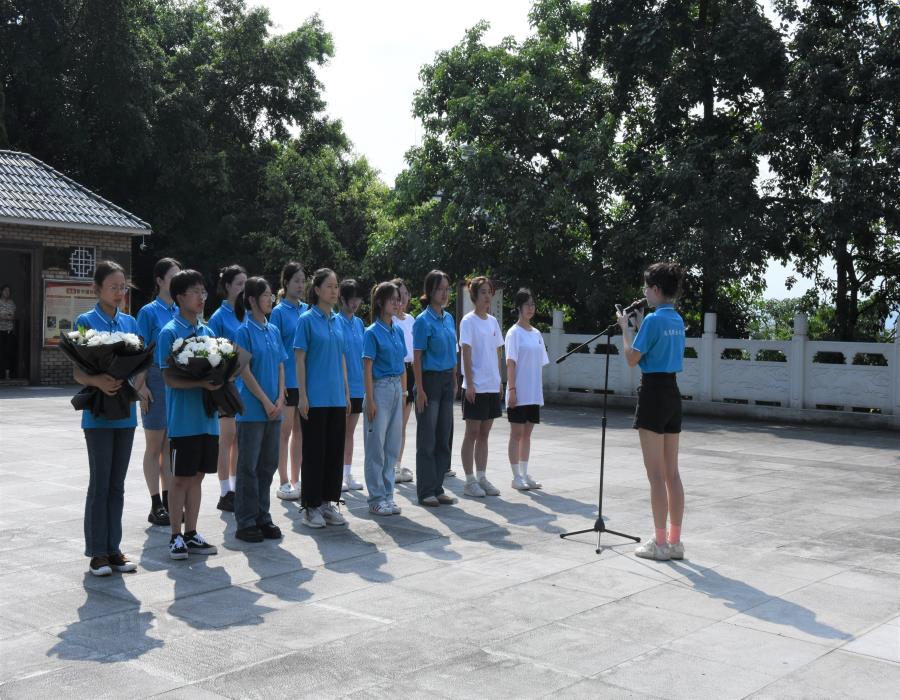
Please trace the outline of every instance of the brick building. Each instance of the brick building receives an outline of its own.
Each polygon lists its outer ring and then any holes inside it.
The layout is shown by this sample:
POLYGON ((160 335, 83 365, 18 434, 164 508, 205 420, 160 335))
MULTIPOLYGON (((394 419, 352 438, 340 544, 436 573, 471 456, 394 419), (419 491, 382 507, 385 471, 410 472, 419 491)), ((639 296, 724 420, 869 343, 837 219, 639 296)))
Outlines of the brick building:
POLYGON ((0 150, 0 285, 9 285, 17 308, 15 327, 18 348, 15 377, 31 384, 72 383, 72 365, 55 346, 59 332, 71 329, 75 316, 95 303, 96 299, 91 290, 91 278, 97 260, 111 259, 121 263, 130 279, 132 238, 152 234, 150 225, 80 185, 29 154, 0 150))

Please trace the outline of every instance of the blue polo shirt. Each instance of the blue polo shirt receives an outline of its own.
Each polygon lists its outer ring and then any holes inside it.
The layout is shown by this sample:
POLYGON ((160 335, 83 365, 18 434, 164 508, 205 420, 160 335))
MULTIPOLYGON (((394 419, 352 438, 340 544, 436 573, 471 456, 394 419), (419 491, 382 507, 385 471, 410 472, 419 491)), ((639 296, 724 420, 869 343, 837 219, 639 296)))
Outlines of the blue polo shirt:
POLYGON ((293 359, 293 349, 295 333, 300 316, 309 308, 307 304, 300 302, 296 305, 284 298, 270 313, 270 320, 279 330, 285 352, 289 359, 285 363, 285 388, 292 389, 297 389, 296 365, 293 359))
MULTIPOLYGON (((177 389, 166 385, 167 432, 169 437, 178 437, 207 434, 212 435, 219 435, 218 417, 216 413, 211 417, 207 416, 203 403, 203 388, 177 389)), ((193 336, 202 336, 217 337, 215 333, 207 326, 201 322, 194 326, 179 313, 175 318, 164 326, 160 332, 157 343, 157 358, 160 368, 165 369, 176 338, 187 338, 193 336)))
MULTIPOLYGON (((157 296, 153 301, 143 306, 140 310, 137 317, 137 323, 140 330, 140 335, 146 345, 157 341, 160 330, 179 313, 177 305, 173 302, 168 306, 157 296)), ((156 358, 153 363, 156 364, 156 358)))
POLYGON ((453 369, 456 365, 456 356, 457 338, 454 318, 449 312, 445 311, 438 317, 430 306, 416 318, 413 328, 413 348, 423 352, 422 361, 422 371, 444 371, 453 369))
POLYGON ((372 374, 374 379, 400 376, 406 371, 404 362, 406 353, 405 338, 403 331, 395 324, 387 325, 379 318, 365 330, 362 357, 372 360, 372 374))
POLYGON ((643 373, 673 373, 682 371, 685 342, 684 321, 672 304, 662 304, 645 317, 631 346, 642 353, 639 364, 643 373))
MULTIPOLYGON (((98 303, 93 310, 80 315, 75 321, 74 329, 81 327, 106 332, 118 332, 140 334, 137 322, 132 316, 122 313, 117 308, 113 317, 107 315, 98 303)), ((132 402, 129 417, 116 420, 109 420, 102 417, 95 417, 90 410, 83 410, 81 427, 85 429, 98 428, 110 429, 119 428, 132 428, 137 426, 136 413, 136 404, 132 402)))
POLYGON ((342 360, 345 352, 343 326, 336 313, 332 312, 327 316, 316 305, 301 315, 297 328, 294 341, 294 348, 304 350, 306 354, 306 393, 310 407, 345 407, 346 401, 343 364, 342 360))
MULTIPOLYGON (((265 394, 274 403, 278 400, 279 378, 279 369, 288 358, 283 346, 279 329, 271 322, 261 325, 248 315, 245 323, 237 330, 236 344, 252 355, 250 366, 251 372, 265 394)), ((240 422, 266 422, 270 420, 265 411, 262 404, 242 381, 240 392, 245 408, 244 412, 237 415, 236 420, 240 422)), ((276 420, 281 421, 280 415, 276 420)))
POLYGON ((208 327, 212 330, 215 337, 222 337, 234 342, 238 329, 241 325, 241 321, 237 319, 234 309, 227 300, 223 300, 220 306, 212 315, 208 322, 208 327))
POLYGON ((349 319, 341 312, 338 317, 342 324, 344 334, 345 352, 349 390, 351 398, 363 398, 365 394, 362 360, 363 352, 363 343, 365 328, 363 321, 359 318, 354 316, 349 319))

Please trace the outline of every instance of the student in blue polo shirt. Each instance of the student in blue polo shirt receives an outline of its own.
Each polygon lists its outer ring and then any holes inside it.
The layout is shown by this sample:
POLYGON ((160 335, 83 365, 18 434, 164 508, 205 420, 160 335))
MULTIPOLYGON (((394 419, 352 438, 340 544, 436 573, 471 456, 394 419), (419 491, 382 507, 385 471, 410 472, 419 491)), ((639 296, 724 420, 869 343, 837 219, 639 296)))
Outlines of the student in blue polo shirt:
POLYGON ((187 559, 190 554, 216 554, 217 549, 196 531, 202 493, 202 482, 206 473, 216 473, 218 454, 218 435, 219 425, 217 415, 208 416, 203 405, 203 389, 218 389, 218 385, 178 377, 167 371, 169 360, 175 341, 195 336, 215 337, 215 333, 201 321, 207 293, 202 275, 194 270, 183 270, 173 277, 170 284, 170 292, 180 312, 160 330, 157 345, 157 357, 166 385, 167 428, 170 441, 172 477, 169 493, 171 538, 169 546, 171 559, 187 559), (182 514, 186 531, 182 534, 182 514))
POLYGON ((352 462, 354 447, 354 435, 362 409, 363 399, 365 394, 362 353, 365 328, 363 321, 355 315, 362 304, 364 292, 355 279, 346 279, 340 282, 340 312, 338 317, 342 324, 345 342, 345 357, 350 395, 350 410, 346 419, 343 465, 343 476, 342 491, 362 489, 362 484, 355 480, 352 474, 352 462))
MULTIPOLYGON (((222 298, 221 306, 210 317, 208 325, 215 336, 235 341, 237 331, 241 324, 236 315, 235 307, 237 297, 243 290, 247 277, 245 269, 239 265, 230 265, 220 270, 216 293, 222 298)), ((237 458, 236 426, 234 417, 219 417, 219 443, 217 471, 220 487, 220 497, 216 507, 223 512, 234 512, 234 493, 237 458)))
POLYGON ((297 500, 300 496, 300 466, 302 458, 302 436, 299 413, 297 409, 299 395, 297 389, 296 368, 293 359, 293 342, 300 316, 309 306, 301 301, 306 283, 306 277, 302 266, 299 262, 291 261, 284 266, 281 275, 281 289, 279 293, 281 300, 271 312, 270 321, 279 329, 285 351, 290 359, 284 364, 285 378, 285 398, 280 437, 278 473, 280 485, 276 492, 278 498, 286 500, 297 500), (288 459, 290 455, 290 476, 288 472, 288 459))
MULTIPOLYGON (((84 517, 85 555, 90 557, 90 572, 97 576, 109 576, 112 571, 129 572, 138 568, 120 550, 124 501, 124 484, 130 458, 136 424, 136 409, 132 403, 129 417, 117 420, 95 417, 90 410, 82 410, 82 421, 89 461, 89 478, 84 517)), ((138 325, 133 317, 118 310, 128 291, 124 269, 117 262, 101 261, 96 266, 93 279, 98 301, 94 309, 79 316, 75 321, 75 327, 107 332, 122 332, 138 334, 138 325)), ((108 395, 115 395, 123 383, 106 374, 88 375, 75 367, 74 380, 83 385, 96 387, 108 395)), ((146 391, 142 374, 134 381, 140 397, 144 397, 146 391)))
POLYGON ((639 311, 634 318, 638 333, 632 340, 633 332, 625 315, 618 314, 618 323, 622 327, 625 356, 629 366, 639 365, 642 373, 633 427, 638 429, 644 462, 651 488, 651 504, 656 535, 636 548, 636 556, 655 560, 682 559, 684 555, 681 533, 684 505, 684 492, 678 468, 679 437, 682 421, 681 397, 675 374, 682 371, 685 340, 683 319, 673 306, 679 292, 683 275, 682 269, 677 264, 661 262, 651 265, 644 273, 644 293, 649 306, 656 310, 643 318, 639 311), (668 536, 666 532, 667 515, 670 525, 668 536))
POLYGON ((345 525, 346 521, 335 506, 341 497, 342 464, 346 418, 350 405, 342 323, 333 309, 339 299, 339 287, 336 274, 327 267, 316 271, 311 281, 308 296, 311 308, 301 315, 294 341, 303 445, 302 477, 300 507, 303 511, 302 523, 308 527, 319 528, 329 525, 345 525))
POLYGON ((237 332, 236 344, 251 354, 251 361, 242 374, 243 381, 240 390, 245 409, 237 418, 238 462, 235 496, 236 537, 247 542, 260 542, 264 539, 281 539, 281 531, 273 522, 269 511, 271 482, 277 469, 281 421, 284 402, 284 364, 288 356, 282 343, 279 328, 266 320, 273 307, 272 291, 267 281, 260 276, 248 279, 242 293, 237 300, 236 312, 239 319, 244 319, 246 311, 250 312, 237 332))
POLYGON ((457 499, 444 492, 443 480, 450 467, 453 420, 453 405, 457 384, 456 330, 453 316, 444 309, 449 302, 450 288, 449 277, 443 271, 433 270, 426 275, 423 287, 424 291, 421 301, 425 309, 416 319, 413 330, 414 360, 414 372, 416 388, 417 448, 416 456, 417 494, 419 503, 429 507, 456 503, 457 499))
MULTIPOLYGON (((141 402, 141 417, 145 435, 145 451, 143 461, 144 476, 151 498, 151 509, 147 519, 152 525, 165 526, 170 524, 168 512, 168 485, 170 476, 169 451, 166 429, 165 383, 159 365, 155 362, 146 372, 147 400, 141 402)), ((171 279, 183 266, 175 259, 166 257, 157 261, 153 270, 153 277, 155 281, 154 300, 141 308, 136 318, 145 347, 156 342, 160 331, 179 311, 171 297, 169 287, 171 279)))
POLYGON ((406 376, 405 365, 406 347, 403 329, 393 321, 400 307, 400 291, 392 282, 381 282, 373 291, 371 305, 373 322, 365 331, 363 347, 365 394, 364 408, 365 478, 369 495, 367 500, 371 514, 383 516, 398 514, 402 511, 394 500, 395 465, 398 461, 402 442, 403 417, 406 389, 406 376))

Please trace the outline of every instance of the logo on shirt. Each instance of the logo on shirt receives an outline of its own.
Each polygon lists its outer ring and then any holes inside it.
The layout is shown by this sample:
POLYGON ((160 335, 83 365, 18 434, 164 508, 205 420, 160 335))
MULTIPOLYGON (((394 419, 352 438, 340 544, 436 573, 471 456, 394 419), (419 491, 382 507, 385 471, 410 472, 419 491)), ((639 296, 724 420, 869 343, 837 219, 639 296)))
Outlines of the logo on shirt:
POLYGON ((684 329, 666 329, 662 332, 664 336, 684 336, 684 329))

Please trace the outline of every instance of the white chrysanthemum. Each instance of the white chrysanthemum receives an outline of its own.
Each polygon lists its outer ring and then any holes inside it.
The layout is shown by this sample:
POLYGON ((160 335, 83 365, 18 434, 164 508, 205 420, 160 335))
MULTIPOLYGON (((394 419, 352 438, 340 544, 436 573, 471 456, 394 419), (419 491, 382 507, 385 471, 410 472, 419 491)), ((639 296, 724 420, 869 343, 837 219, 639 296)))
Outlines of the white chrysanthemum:
POLYGON ((194 355, 189 350, 184 350, 176 356, 176 363, 183 365, 187 365, 189 361, 194 355))
POLYGON ((174 342, 172 347, 173 351, 179 351, 182 346, 184 343, 184 339, 180 338, 177 338, 174 342))
POLYGON ((94 346, 98 346, 102 344, 102 337, 96 334, 86 339, 85 345, 93 347, 94 346))
POLYGON ((80 339, 81 335, 80 331, 74 331, 67 333, 67 337, 71 340, 75 341, 80 339))
POLYGON ((230 355, 234 353, 234 347, 229 341, 224 341, 219 344, 219 351, 224 355, 230 355))
POLYGON ((122 338, 126 344, 132 347, 137 348, 141 348, 141 340, 139 336, 133 333, 123 333, 122 338))
POLYGON ((214 352, 210 352, 207 359, 212 367, 216 367, 220 364, 222 360, 222 356, 219 354, 214 352))
POLYGON ((89 329, 85 331, 84 336, 87 340, 97 335, 97 331, 93 329, 89 329))

